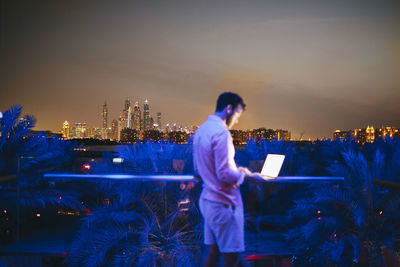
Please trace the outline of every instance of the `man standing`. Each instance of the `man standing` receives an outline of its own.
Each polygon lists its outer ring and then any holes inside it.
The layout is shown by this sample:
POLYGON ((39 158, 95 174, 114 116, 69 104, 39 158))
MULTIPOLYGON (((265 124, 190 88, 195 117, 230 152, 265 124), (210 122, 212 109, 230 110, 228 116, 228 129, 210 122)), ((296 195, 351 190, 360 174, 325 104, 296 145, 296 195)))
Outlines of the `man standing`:
POLYGON ((199 201, 200 210, 204 219, 204 242, 208 247, 208 253, 204 262, 203 266, 216 266, 221 252, 225 266, 238 266, 239 253, 245 251, 244 240, 244 224, 243 205, 239 187, 245 179, 256 182, 263 180, 259 176, 250 172, 247 168, 237 167, 234 159, 235 151, 231 135, 229 130, 233 125, 237 123, 245 107, 243 100, 239 95, 229 92, 225 92, 220 95, 218 99, 215 113, 209 116, 207 120, 198 128, 194 136, 193 143, 193 156, 195 172, 200 176, 203 182, 203 189, 199 201))

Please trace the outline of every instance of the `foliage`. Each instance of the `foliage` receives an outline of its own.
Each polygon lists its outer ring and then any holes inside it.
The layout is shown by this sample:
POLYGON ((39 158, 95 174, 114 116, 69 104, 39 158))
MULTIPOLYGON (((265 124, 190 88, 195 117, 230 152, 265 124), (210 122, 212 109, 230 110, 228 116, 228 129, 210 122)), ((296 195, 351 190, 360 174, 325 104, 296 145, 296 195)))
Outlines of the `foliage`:
POLYGON ((383 258, 382 249, 386 247, 399 254, 400 232, 399 218, 400 198, 398 192, 391 190, 377 187, 372 184, 372 179, 387 180, 399 180, 399 160, 392 157, 399 154, 399 142, 395 140, 388 143, 383 142, 358 148, 355 143, 347 142, 342 143, 336 142, 326 143, 323 152, 328 150, 338 152, 340 146, 340 156, 336 160, 332 160, 327 170, 332 175, 345 177, 344 183, 339 185, 319 184, 311 185, 305 195, 295 200, 295 206, 287 212, 292 221, 292 227, 286 234, 286 238, 296 251, 295 265, 300 266, 316 265, 330 263, 346 266, 362 261, 370 266, 381 266, 385 264, 383 258))
MULTIPOLYGON (((138 174, 170 174, 189 173, 193 173, 192 152, 191 140, 189 140, 188 144, 182 144, 172 143, 168 141, 166 142, 151 142, 149 141, 143 144, 127 145, 121 145, 116 148, 116 152, 119 157, 124 159, 124 164, 121 166, 120 171, 138 174), (182 161, 182 163, 178 162, 173 161, 182 161)), ((95 166, 97 171, 102 166, 95 166)), ((108 166, 112 169, 113 167, 108 162, 108 166)))
POLYGON ((72 266, 199 266, 200 218, 196 205, 191 201, 187 211, 178 205, 179 201, 188 197, 176 183, 170 184, 161 183, 156 186, 150 183, 127 183, 120 186, 99 181, 97 185, 101 191, 108 192, 103 196, 111 201, 106 204, 96 207, 91 215, 83 218, 81 226, 72 245, 68 262, 72 266))
MULTIPOLYGON (((315 266, 324 264, 342 266, 354 265, 358 263, 373 266, 385 265, 383 250, 388 249, 400 257, 400 194, 394 190, 374 185, 372 180, 400 181, 400 141, 396 139, 377 140, 372 144, 359 145, 351 141, 319 141, 312 143, 300 143, 261 139, 257 141, 250 140, 244 148, 236 148, 236 160, 239 165, 248 167, 253 171, 260 171, 262 162, 268 153, 278 153, 287 156, 280 175, 332 176, 345 176, 344 182, 339 184, 319 183, 289 185, 279 184, 252 185, 245 183, 241 187, 246 212, 247 226, 261 232, 266 225, 286 230, 285 237, 295 250, 294 265, 299 266, 315 266)), ((35 117, 27 115, 21 118, 22 106, 16 105, 4 112, 0 127, 0 176, 19 177, 0 187, 0 202, 3 208, 13 211, 17 199, 22 207, 62 206, 77 209, 84 209, 80 201, 84 195, 88 201, 84 204, 92 211, 89 216, 82 217, 80 228, 76 235, 67 261, 73 266, 197 266, 199 262, 199 251, 201 236, 201 219, 196 204, 201 188, 200 182, 192 189, 185 183, 121 182, 94 180, 56 188, 42 177, 44 172, 69 170, 74 157, 74 143, 48 138, 40 133, 33 135, 31 131, 35 124, 35 117)), ((104 153, 102 162, 93 163, 92 171, 97 173, 170 174, 193 173, 192 144, 189 138, 187 145, 161 141, 130 145, 116 146, 116 154, 124 160, 123 164, 114 165, 112 153, 104 153)))
POLYGON ((43 180, 42 175, 45 172, 49 172, 55 169, 60 170, 68 168, 73 156, 73 144, 69 142, 61 141, 56 138, 49 139, 41 133, 31 134, 31 130, 34 126, 36 121, 34 117, 29 114, 21 118, 22 108, 20 105, 15 105, 4 112, 0 127, 1 132, 0 139, 0 176, 10 176, 15 178, 12 181, 0 187, 0 202, 2 207, 11 211, 15 210, 15 202, 18 199, 20 207, 43 207, 47 205, 71 207, 72 208, 77 208, 81 207, 77 192, 55 190, 47 181, 43 180))

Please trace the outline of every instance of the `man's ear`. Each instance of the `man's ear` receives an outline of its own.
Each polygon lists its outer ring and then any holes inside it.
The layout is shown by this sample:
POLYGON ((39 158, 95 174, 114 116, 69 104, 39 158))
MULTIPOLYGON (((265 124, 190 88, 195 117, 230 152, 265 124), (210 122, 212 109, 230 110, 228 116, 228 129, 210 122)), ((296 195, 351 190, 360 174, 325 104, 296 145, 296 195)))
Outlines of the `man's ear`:
POLYGON ((232 105, 230 104, 226 106, 226 112, 228 115, 232 114, 233 109, 232 111, 232 105))

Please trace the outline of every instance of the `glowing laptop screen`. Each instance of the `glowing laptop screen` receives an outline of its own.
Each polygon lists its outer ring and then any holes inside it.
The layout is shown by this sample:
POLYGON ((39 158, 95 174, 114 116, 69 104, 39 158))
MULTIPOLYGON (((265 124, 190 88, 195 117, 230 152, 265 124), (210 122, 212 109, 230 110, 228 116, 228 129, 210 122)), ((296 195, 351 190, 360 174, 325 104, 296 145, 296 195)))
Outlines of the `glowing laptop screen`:
POLYGON ((264 163, 261 173, 261 175, 264 175, 272 177, 276 177, 278 176, 284 160, 285 156, 286 155, 274 154, 268 154, 264 163))

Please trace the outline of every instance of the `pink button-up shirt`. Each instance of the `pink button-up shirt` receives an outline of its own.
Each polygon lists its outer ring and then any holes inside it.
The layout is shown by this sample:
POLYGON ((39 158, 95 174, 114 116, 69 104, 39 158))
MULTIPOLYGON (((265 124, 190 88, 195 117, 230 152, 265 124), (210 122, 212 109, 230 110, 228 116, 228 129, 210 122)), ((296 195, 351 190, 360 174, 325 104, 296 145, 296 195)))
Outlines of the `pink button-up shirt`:
POLYGON ((242 206, 242 199, 240 194, 239 185, 243 183, 245 174, 239 171, 234 160, 235 152, 231 134, 223 120, 219 117, 215 115, 210 115, 206 121, 199 127, 195 133, 193 141, 193 158, 195 171, 201 178, 203 182, 203 188, 200 198, 235 206, 242 206))

